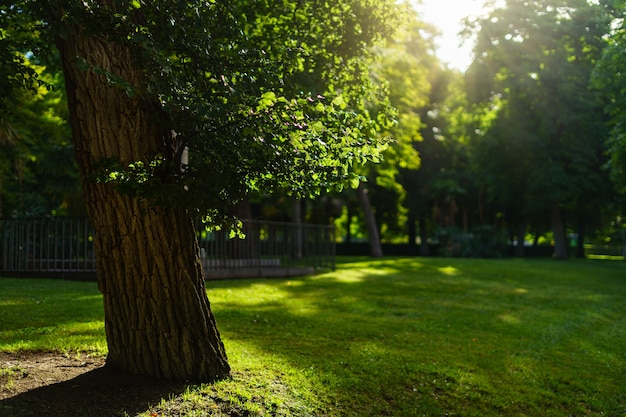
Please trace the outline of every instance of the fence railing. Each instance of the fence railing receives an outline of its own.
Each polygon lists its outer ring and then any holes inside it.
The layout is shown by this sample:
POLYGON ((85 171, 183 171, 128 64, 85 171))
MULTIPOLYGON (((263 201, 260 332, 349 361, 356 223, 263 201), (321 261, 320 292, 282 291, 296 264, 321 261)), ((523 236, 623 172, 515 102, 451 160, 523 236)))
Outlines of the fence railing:
POLYGON ((199 227, 198 238, 204 270, 208 278, 215 278, 237 276, 255 276, 296 275, 305 274, 317 269, 335 269, 335 236, 334 227, 330 226, 258 221, 244 221, 242 229, 245 238, 229 238, 229 232, 209 232, 199 227))
POLYGON ((54 218, 50 219, 4 220, 0 222, 1 246, 0 271, 13 272, 24 272, 28 271, 39 272, 95 272, 95 261, 93 245, 93 234, 89 222, 85 219, 54 218))
MULTIPOLYGON (((253 221, 243 221, 243 231, 245 238, 230 238, 228 232, 206 230, 200 222, 196 228, 204 272, 208 279, 250 276, 289 276, 306 274, 318 269, 335 269, 335 239, 333 226, 253 221)), ((96 271, 93 232, 88 220, 72 218, 48 218, 42 219, 0 220, 0 275, 67 275, 77 273, 93 275, 96 271)))

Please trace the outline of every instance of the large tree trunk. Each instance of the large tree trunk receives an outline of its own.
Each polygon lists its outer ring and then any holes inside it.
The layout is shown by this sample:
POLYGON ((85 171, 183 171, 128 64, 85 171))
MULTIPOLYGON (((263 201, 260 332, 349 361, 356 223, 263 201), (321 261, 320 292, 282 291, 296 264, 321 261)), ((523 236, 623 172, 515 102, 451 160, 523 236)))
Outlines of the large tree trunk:
POLYGON ((367 188, 363 182, 360 182, 357 188, 357 194, 362 207, 368 233, 368 240, 370 247, 370 255, 375 258, 383 257, 383 254, 378 229, 369 197, 367 188))
POLYGON ((554 254, 554 259, 567 259, 567 245, 564 225, 561 216, 561 211, 558 202, 553 202, 551 209, 551 224, 553 232, 555 245, 554 254))
POLYGON ((135 63, 131 51, 103 37, 88 36, 78 30, 58 40, 66 81, 70 113, 70 119, 78 164, 81 171, 85 201, 93 227, 99 287, 104 296, 105 326, 109 351, 107 365, 132 373, 179 380, 211 381, 228 376, 229 368, 224 349, 207 298, 194 228, 184 210, 156 206, 147 201, 120 194, 110 185, 89 181, 97 164, 111 157, 125 164, 135 161, 152 161, 158 154, 174 159, 173 139, 159 104, 137 94, 129 95, 122 89, 108 83, 104 76, 88 69, 84 70, 77 66, 77 57, 84 58, 88 64, 121 77, 135 86, 142 86, 142 73, 135 63))

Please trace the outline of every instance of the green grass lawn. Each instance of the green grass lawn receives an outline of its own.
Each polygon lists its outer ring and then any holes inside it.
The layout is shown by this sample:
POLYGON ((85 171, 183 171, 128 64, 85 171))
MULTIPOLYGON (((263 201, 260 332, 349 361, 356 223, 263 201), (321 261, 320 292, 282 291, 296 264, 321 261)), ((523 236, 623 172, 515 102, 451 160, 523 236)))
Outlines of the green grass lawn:
MULTIPOLYGON (((337 271, 306 278, 273 280, 208 281, 209 296, 233 369, 233 379, 208 386, 192 387, 182 395, 165 399, 143 414, 194 416, 209 412, 216 401, 229 402, 252 415, 409 416, 626 416, 626 262, 612 261, 486 260, 428 258, 390 258, 381 260, 341 259, 337 271)), ((0 279, 0 350, 32 350, 89 351, 96 354, 106 354, 100 297, 95 283, 57 281, 0 279)))

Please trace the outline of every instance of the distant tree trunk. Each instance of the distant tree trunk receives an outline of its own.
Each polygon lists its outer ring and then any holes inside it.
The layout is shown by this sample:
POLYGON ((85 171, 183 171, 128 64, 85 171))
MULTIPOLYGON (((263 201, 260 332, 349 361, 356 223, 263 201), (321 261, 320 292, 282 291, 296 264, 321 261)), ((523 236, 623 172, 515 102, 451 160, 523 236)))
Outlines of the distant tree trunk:
POLYGON ((576 258, 584 259, 586 257, 585 252, 584 243, 586 235, 586 229, 585 220, 583 215, 579 215, 578 224, 578 230, 576 250, 576 258))
POLYGON ((554 259, 567 259, 567 246, 564 225, 561 216, 561 211, 558 202, 553 202, 551 208, 551 224, 554 236, 555 247, 554 252, 554 259))
POLYGON ((83 180, 84 198, 93 227, 99 287, 104 297, 105 326, 109 352, 106 365, 128 372, 161 378, 198 381, 212 381, 229 375, 227 359, 206 294, 196 238, 192 222, 183 209, 164 208, 119 193, 109 184, 96 183, 90 180, 97 164, 111 158, 127 163, 135 161, 152 161, 157 154, 175 158, 174 146, 167 120, 158 103, 136 94, 131 96, 120 87, 111 85, 103 75, 89 69, 78 68, 77 57, 83 58, 88 64, 121 77, 136 86, 142 86, 142 74, 130 50, 105 38, 93 34, 89 36, 79 28, 67 29, 75 31, 57 40, 65 76, 76 156, 83 180))
POLYGON ((346 204, 347 209, 347 213, 346 232, 345 243, 349 245, 352 241, 351 230, 352 216, 352 212, 351 207, 349 203, 346 204))
POLYGON ((422 213, 420 213, 419 220, 419 224, 420 246, 420 256, 430 256, 430 250, 428 244, 428 235, 426 227, 426 216, 422 213))
POLYGON ((485 223, 484 209, 483 202, 483 190, 481 190, 479 194, 478 205, 478 210, 479 224, 484 225, 485 223))
POLYGON ((357 194, 361 204, 368 233, 368 240, 370 247, 370 255, 375 258, 378 258, 383 256, 377 225, 369 197, 367 188, 363 182, 360 183, 357 189, 357 194))
POLYGON ((463 227, 463 231, 464 233, 468 233, 469 227, 469 222, 467 210, 466 209, 464 204, 462 207, 461 205, 461 211, 463 227))
POLYGON ((540 236, 538 232, 534 234, 533 239, 533 247, 537 247, 539 243, 539 240, 540 236))
POLYGON ((525 237, 528 224, 527 220, 523 220, 518 227, 517 238, 515 250, 515 257, 524 257, 525 241, 525 237))
POLYGON ((416 219, 415 211, 411 210, 408 215, 407 223, 407 227, 408 243, 410 247, 415 247, 417 238, 416 219))

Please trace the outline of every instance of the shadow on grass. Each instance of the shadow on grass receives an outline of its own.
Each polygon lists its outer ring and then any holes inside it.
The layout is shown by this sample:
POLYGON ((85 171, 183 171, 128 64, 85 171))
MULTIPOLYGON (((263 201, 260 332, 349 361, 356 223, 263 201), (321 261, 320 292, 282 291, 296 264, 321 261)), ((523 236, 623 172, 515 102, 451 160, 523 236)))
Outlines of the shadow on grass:
POLYGON ((0 414, 4 417, 71 417, 114 416, 135 415, 159 403, 161 399, 180 394, 187 388, 182 384, 169 382, 160 382, 150 378, 135 376, 117 372, 107 367, 101 367, 69 380, 34 389, 4 400, 0 401, 0 414))
POLYGON ((601 265, 595 262, 573 262, 567 265, 549 261, 427 259, 385 259, 340 265, 336 272, 305 279, 207 283, 219 326, 225 337, 240 347, 255 347, 253 353, 275 357, 306 374, 321 398, 329 395, 340 410, 350 410, 355 415, 439 415, 469 410, 466 415, 541 415, 541 410, 554 408, 560 412, 578 415, 590 410, 609 413, 622 410, 620 371, 626 368, 626 361, 620 353, 626 346, 620 337, 623 320, 624 265, 601 265), (227 297, 231 289, 238 297, 227 297))
POLYGON ((47 350, 77 350, 88 351, 105 348, 103 322, 104 317, 102 299, 96 283, 88 282, 59 281, 21 278, 0 278, 0 349, 11 351, 32 350, 42 351, 47 350))
MULTIPOLYGON (((478 416, 520 415, 622 415, 626 408, 622 390, 623 372, 626 368, 624 327, 624 265, 583 262, 564 263, 516 260, 486 261, 412 258, 358 261, 341 265, 336 272, 303 279, 255 280, 207 282, 209 296, 233 366, 252 374, 271 368, 264 376, 273 379, 278 375, 300 392, 319 398, 324 415, 381 415, 455 415, 478 416)), ((173 395, 180 394, 185 387, 155 385, 155 381, 140 378, 131 383, 127 376, 106 375, 107 370, 97 370, 66 382, 42 388, 0 402, 0 416, 45 416, 120 415, 122 409, 131 416, 173 395)))

